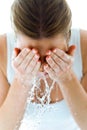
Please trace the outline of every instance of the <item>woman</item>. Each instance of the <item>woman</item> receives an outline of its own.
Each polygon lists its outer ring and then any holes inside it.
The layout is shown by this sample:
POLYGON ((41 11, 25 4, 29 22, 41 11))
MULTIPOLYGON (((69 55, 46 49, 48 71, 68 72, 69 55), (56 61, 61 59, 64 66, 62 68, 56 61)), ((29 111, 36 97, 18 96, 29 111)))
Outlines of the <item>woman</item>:
MULTIPOLYGON (((87 68, 86 51, 87 47, 86 44, 87 40, 86 35, 87 37, 87 31, 73 30, 71 32, 71 12, 65 0, 15 0, 12 6, 12 24, 16 37, 11 34, 7 34, 0 36, 0 97, 0 130, 12 130, 17 129, 22 130, 24 129, 29 130, 47 130, 45 129, 52 130, 76 130, 80 129, 86 130, 86 106, 87 97, 86 93, 83 88, 86 90, 86 82, 87 78, 86 74, 87 68), (51 101, 49 103, 51 104, 45 105, 40 108, 40 103, 37 97, 41 97, 44 92, 44 80, 40 85, 41 91, 34 91, 34 97, 30 104, 27 104, 27 98, 30 97, 29 92, 31 91, 32 87, 33 80, 35 76, 37 77, 40 71, 47 77, 47 81, 50 85, 52 81, 56 81, 50 94, 51 101), (72 67, 73 58, 75 59, 72 67), (44 58, 46 62, 44 66, 44 58), (81 42, 81 48, 79 47, 81 42), (71 39, 69 38, 71 34, 71 39), (67 103, 66 105, 65 100, 67 103), (71 111, 70 113, 69 108, 71 111), (76 125, 75 120, 77 123, 76 125), (80 127, 79 129, 78 124, 80 127), (50 107, 50 109, 47 108, 50 107)), ((46 98, 45 100, 44 104, 46 102, 46 98)))

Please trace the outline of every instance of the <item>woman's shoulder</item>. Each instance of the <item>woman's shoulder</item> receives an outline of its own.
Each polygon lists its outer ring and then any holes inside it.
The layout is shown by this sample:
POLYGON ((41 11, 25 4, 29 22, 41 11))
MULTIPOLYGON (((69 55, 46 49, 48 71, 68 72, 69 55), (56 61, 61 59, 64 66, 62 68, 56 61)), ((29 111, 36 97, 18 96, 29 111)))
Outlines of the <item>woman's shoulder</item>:
POLYGON ((6 41, 7 37, 6 39, 6 34, 1 34, 0 37, 0 68, 2 72, 3 70, 3 72, 6 76, 6 71, 7 57, 7 47, 6 43, 7 39, 6 41))
POLYGON ((81 54, 82 58, 81 56, 82 60, 83 71, 83 75, 87 73, 87 30, 83 30, 78 28, 72 28, 71 31, 71 35, 70 44, 75 44, 78 48, 78 45, 80 50, 81 48, 81 54))
POLYGON ((71 31, 71 38, 76 39, 76 38, 80 38, 80 29, 78 28, 72 28, 71 31))
POLYGON ((80 42, 80 29, 78 29, 72 28, 71 31, 71 36, 69 41, 69 45, 75 44, 77 46, 80 42))
POLYGON ((87 72, 87 30, 80 30, 80 34, 81 48, 82 55, 83 63, 83 73, 86 74, 87 72))

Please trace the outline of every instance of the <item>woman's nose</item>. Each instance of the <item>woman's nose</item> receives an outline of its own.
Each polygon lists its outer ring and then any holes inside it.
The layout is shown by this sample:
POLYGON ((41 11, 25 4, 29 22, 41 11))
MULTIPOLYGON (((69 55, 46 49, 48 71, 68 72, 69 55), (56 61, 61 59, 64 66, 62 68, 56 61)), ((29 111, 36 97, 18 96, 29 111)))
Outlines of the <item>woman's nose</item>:
POLYGON ((46 54, 47 49, 41 48, 40 49, 39 47, 38 52, 40 55, 41 56, 45 56, 46 54))
POLYGON ((46 57, 46 51, 42 50, 38 50, 39 56, 40 54, 40 59, 41 63, 44 63, 46 60, 45 61, 46 57))
POLYGON ((40 56, 40 59, 41 63, 46 63, 46 56, 40 56))
POLYGON ((38 53, 40 56, 40 60, 42 63, 46 62, 46 54, 48 50, 49 49, 40 48, 38 49, 37 47, 38 53))

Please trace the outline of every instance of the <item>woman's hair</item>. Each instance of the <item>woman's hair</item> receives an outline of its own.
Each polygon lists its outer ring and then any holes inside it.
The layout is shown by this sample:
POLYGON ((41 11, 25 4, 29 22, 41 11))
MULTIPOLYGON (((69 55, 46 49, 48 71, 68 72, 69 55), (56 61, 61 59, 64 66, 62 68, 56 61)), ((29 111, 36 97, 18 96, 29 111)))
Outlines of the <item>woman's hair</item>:
POLYGON ((63 33, 65 36, 65 34, 69 34, 68 32, 70 31, 71 25, 71 11, 66 1, 67 0, 14 0, 14 1, 11 8, 11 19, 13 28, 15 32, 20 32, 34 39, 49 38, 50 38, 58 34, 63 33))

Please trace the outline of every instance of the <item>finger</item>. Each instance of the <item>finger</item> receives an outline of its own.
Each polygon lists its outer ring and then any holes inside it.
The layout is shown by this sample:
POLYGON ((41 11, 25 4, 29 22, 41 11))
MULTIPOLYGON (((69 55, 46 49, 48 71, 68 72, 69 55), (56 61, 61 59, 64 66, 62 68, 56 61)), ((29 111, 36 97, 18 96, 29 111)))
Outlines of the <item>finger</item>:
POLYGON ((57 68, 59 68, 58 71, 60 74, 62 69, 63 72, 64 70, 64 72, 72 66, 74 60, 73 57, 68 55, 68 59, 67 62, 63 61, 62 59, 58 57, 54 54, 52 52, 52 55, 51 55, 53 59, 58 66, 57 68))
POLYGON ((36 65, 33 70, 32 73, 32 75, 36 75, 40 68, 41 64, 41 62, 39 60, 36 64, 36 65))
POLYGON ((17 48, 14 48, 12 55, 12 60, 14 60, 16 58, 18 50, 17 48))
POLYGON ((76 48, 76 47, 77 46, 74 45, 70 46, 67 53, 72 56, 74 55, 76 48))
POLYGON ((35 55, 36 52, 33 50, 31 51, 26 55, 21 64, 19 64, 18 69, 21 73, 25 73, 25 69, 27 68, 27 65, 28 67, 31 61, 35 55))
POLYGON ((48 56, 46 59, 46 60, 49 65, 55 72, 59 72, 59 67, 57 63, 50 57, 52 56, 48 56))
POLYGON ((26 48, 24 48, 15 59, 14 61, 14 65, 17 67, 21 64, 30 51, 30 49, 26 48))
POLYGON ((67 60, 67 62, 64 61, 56 55, 52 53, 52 57, 55 62, 59 68, 60 69, 64 71, 65 71, 65 70, 67 67, 71 62, 69 61, 71 60, 67 60), (70 63, 69 63, 69 62, 70 62, 70 63))
POLYGON ((59 57, 61 59, 66 62, 69 60, 70 60, 70 56, 64 52, 64 51, 57 48, 53 50, 53 53, 59 57))
POLYGON ((36 65, 38 60, 39 60, 39 55, 36 54, 33 58, 29 64, 28 63, 25 69, 26 73, 28 73, 32 72, 35 66, 36 65))
POLYGON ((14 50, 16 54, 16 56, 22 51, 18 48, 14 48, 14 50))
POLYGON ((51 69, 48 65, 44 65, 44 69, 48 74, 50 78, 54 80, 55 78, 55 73, 52 68, 51 69))

